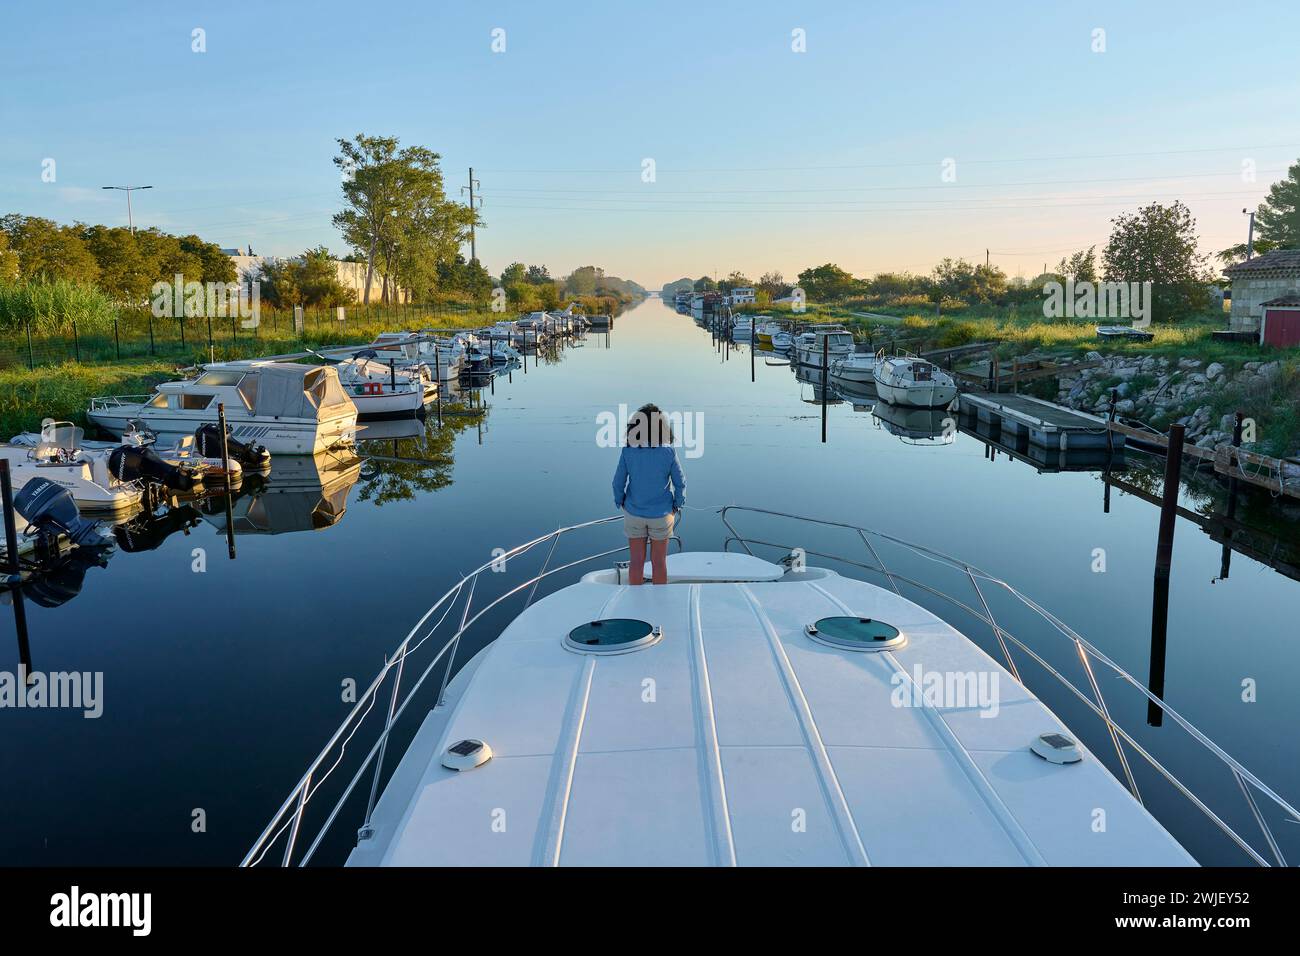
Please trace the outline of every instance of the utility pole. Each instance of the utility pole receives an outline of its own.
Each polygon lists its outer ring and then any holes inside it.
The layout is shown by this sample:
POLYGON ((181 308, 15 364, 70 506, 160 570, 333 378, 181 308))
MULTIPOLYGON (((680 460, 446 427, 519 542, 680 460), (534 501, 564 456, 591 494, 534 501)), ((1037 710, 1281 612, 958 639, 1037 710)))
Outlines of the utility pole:
POLYGON ((986 247, 986 272, 988 271, 990 264, 990 254, 988 249, 986 247))
POLYGON ((137 190, 152 189, 153 185, 147 185, 143 186, 105 186, 101 189, 110 190, 120 190, 126 193, 128 209, 128 218, 130 233, 134 235, 133 217, 131 203, 131 192, 137 190))
POLYGON ((1253 235, 1255 220, 1255 212, 1247 209, 1243 208, 1242 212, 1249 216, 1248 238, 1246 258, 1248 262, 1253 256, 1253 235))
MULTIPOLYGON (((461 192, 463 196, 468 190, 469 202, 469 208, 473 214, 477 208, 475 200, 474 191, 476 187, 481 189, 481 183, 475 180, 472 167, 469 167, 469 182, 468 186, 461 187, 461 192)), ((471 232, 471 262, 476 261, 476 240, 474 222, 471 220, 470 228, 471 232)), ((481 205, 481 195, 478 201, 481 205)))

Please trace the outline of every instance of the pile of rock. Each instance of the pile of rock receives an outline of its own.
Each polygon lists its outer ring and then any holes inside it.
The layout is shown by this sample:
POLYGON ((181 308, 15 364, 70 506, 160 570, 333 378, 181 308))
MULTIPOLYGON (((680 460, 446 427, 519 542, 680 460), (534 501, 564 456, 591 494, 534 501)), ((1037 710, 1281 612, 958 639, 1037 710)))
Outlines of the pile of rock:
POLYGON ((1102 363, 1060 380, 1057 401, 1063 405, 1104 415, 1110 414, 1111 386, 1116 392, 1115 410, 1118 417, 1150 422, 1153 418, 1184 424, 1188 440, 1204 448, 1232 441, 1233 415, 1215 417, 1209 401, 1215 394, 1231 388, 1248 405, 1269 401, 1283 365, 1280 361, 1246 363, 1234 376, 1219 361, 1206 365, 1197 359, 1167 359, 1149 355, 1108 355, 1091 351, 1087 360, 1102 363))

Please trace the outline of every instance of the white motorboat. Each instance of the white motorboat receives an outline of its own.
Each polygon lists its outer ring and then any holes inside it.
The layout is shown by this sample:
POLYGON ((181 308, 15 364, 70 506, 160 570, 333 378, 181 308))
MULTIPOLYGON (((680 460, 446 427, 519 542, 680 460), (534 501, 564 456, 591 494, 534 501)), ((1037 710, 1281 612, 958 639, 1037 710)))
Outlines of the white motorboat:
POLYGON ((851 352, 831 361, 830 370, 831 378, 853 383, 874 383, 874 370, 876 358, 873 352, 851 352))
POLYGON ((903 355, 886 358, 881 351, 877 356, 873 374, 878 394, 882 400, 893 404, 921 408, 940 408, 948 406, 957 396, 958 389, 953 379, 936 365, 914 356, 903 355))
MULTIPOLYGON (((671 554, 666 586, 628 586, 625 562, 572 579, 575 565, 627 552, 607 549, 542 572, 493 599, 480 597, 504 557, 498 555, 455 584, 416 622, 243 858, 244 865, 329 863, 330 827, 343 813, 361 827, 346 863, 353 866, 1016 865, 1188 866, 1197 862, 1142 804, 1129 762, 1142 759, 1169 775, 1150 749, 1122 747, 1111 715, 1145 711, 1148 698, 1162 708, 1167 726, 1186 730, 1197 753, 1221 761, 1241 783, 1263 832, 1244 837, 1202 802, 1196 805, 1253 861, 1264 865, 1275 839, 1267 821, 1300 820, 1300 812, 1082 637, 1005 582, 934 550, 853 525, 732 506, 719 510, 729 538, 746 552, 671 554), (870 553, 837 560, 878 575, 879 585, 808 565, 801 547, 772 562, 752 553, 766 542, 737 534, 731 520, 746 512, 767 531, 773 519, 800 522, 786 539, 807 542, 834 533, 856 533, 870 553), (1084 727, 1100 747, 1115 746, 1126 785, 1106 766, 1114 752, 1094 752, 1020 680, 1017 659, 1034 679, 1074 705, 1073 693, 1102 718, 1084 727), (904 596, 904 586, 962 620, 976 618, 997 661, 948 621, 904 596), (500 634, 470 630, 494 608, 517 594, 525 608, 500 634), (916 582, 880 556, 909 553, 908 574, 952 576, 948 581, 916 582), (1029 630, 1037 627, 1041 651, 1070 671, 1037 668, 1029 630), (375 743, 357 737, 364 718, 385 709, 375 743), (1017 608, 1017 637, 990 622, 1006 619, 1017 608), (400 734, 410 741, 395 767, 388 761, 400 734), (533 604, 537 585, 570 580, 533 604), (1097 670, 1112 702, 1096 707, 1097 670), (463 644, 480 650, 453 661, 463 644)), ((621 515, 554 531, 503 553, 512 570, 526 551, 553 552, 561 536, 587 529, 621 533, 621 515)), ((1185 767, 1187 739, 1175 751, 1185 767)), ((1240 807, 1229 819, 1251 821, 1240 807)))
POLYGON ((0 444, 0 457, 8 461, 14 493, 35 479, 45 479, 67 490, 78 509, 88 512, 117 515, 140 507, 148 483, 162 484, 175 490, 189 491, 202 479, 194 468, 166 463, 150 448, 132 443, 96 443, 89 448, 83 439, 83 430, 71 423, 45 419, 40 435, 20 434, 9 444, 0 444))
POLYGON ((344 391, 333 368, 268 361, 240 361, 206 364, 194 378, 160 384, 151 396, 121 396, 92 398, 87 418, 119 438, 137 420, 165 441, 194 433, 200 424, 218 422, 218 404, 223 404, 232 436, 241 442, 262 444, 272 455, 312 455, 354 437, 358 409, 344 391))
POLYGON ((380 362, 376 350, 368 349, 335 366, 340 384, 357 409, 358 418, 414 416, 422 409, 426 401, 427 387, 438 388, 421 364, 398 370, 395 360, 380 362))
MULTIPOLYGON (((232 446, 228 454, 228 468, 224 467, 219 455, 204 455, 196 441, 195 435, 179 436, 171 445, 163 446, 157 445, 157 436, 139 423, 131 423, 119 441, 109 442, 83 439, 83 431, 71 423, 45 419, 40 433, 28 432, 18 434, 10 440, 10 445, 38 449, 57 449, 65 455, 74 447, 90 452, 110 452, 122 446, 148 447, 165 463, 174 467, 186 469, 203 482, 220 481, 235 484, 241 482, 244 468, 232 446)), ((262 467, 270 467, 268 455, 262 467)))
POLYGON ((753 333, 753 322, 750 316, 746 314, 739 314, 734 317, 732 324, 732 333, 733 339, 748 339, 752 337, 753 333))
POLYGON ((824 362, 828 365, 853 353, 855 346, 852 334, 839 325, 832 326, 815 326, 795 338, 795 349, 798 360, 802 363, 820 368, 824 362))
MULTIPOLYGON (((790 351, 794 345, 794 336, 787 330, 781 329, 769 332, 768 341, 774 351, 790 351)), ((761 333, 758 338, 762 339, 761 333)))
MULTIPOLYGON (((460 374, 461 351, 450 347, 449 341, 439 336, 435 330, 426 329, 419 332, 381 333, 368 348, 376 349, 378 360, 386 362, 389 358, 395 358, 397 367, 403 370, 422 364, 428 372, 421 376, 426 379, 426 398, 434 398, 435 391, 431 382, 455 380, 460 374)), ((322 351, 324 355, 334 358, 344 357, 349 350, 337 349, 322 351)))

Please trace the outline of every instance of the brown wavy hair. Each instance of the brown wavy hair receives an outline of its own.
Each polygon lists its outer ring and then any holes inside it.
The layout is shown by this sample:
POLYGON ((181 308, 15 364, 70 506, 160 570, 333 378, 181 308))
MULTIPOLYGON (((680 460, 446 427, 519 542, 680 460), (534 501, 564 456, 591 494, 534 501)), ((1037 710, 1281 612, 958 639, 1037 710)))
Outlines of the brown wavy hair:
POLYGON ((667 418, 653 402, 644 405, 629 417, 626 433, 626 444, 631 447, 651 447, 663 445, 672 445, 673 435, 670 423, 667 418))

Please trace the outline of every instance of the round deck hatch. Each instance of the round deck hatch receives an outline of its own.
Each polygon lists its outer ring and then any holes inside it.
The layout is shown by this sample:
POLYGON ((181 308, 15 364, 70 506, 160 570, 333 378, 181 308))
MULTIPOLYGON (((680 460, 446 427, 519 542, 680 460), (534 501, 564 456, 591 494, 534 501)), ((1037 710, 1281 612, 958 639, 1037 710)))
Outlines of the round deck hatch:
POLYGON ((642 620, 614 618, 588 622, 575 628, 566 636, 565 644, 571 649, 587 653, 621 653, 639 649, 657 642, 661 635, 661 629, 642 620))
POLYGON ((821 619, 807 626, 805 630, 812 639, 829 646, 861 651, 875 651, 898 648, 907 641, 897 628, 884 622, 865 617, 847 616, 836 616, 821 619))

